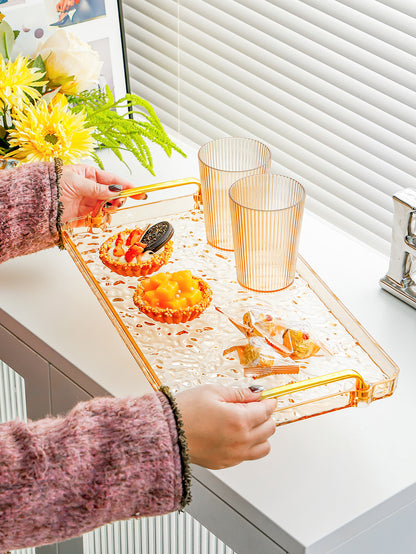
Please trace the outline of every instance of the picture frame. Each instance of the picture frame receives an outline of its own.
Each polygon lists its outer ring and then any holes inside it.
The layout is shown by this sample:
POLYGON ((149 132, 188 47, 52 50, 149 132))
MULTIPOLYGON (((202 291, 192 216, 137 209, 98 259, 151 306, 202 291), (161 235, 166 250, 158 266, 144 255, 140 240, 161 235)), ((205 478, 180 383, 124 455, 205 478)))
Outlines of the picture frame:
POLYGON ((127 64, 121 0, 0 0, 0 12, 4 14, 9 25, 20 32, 16 40, 12 53, 13 57, 19 54, 33 56, 39 46, 43 43, 59 29, 72 33, 87 43, 98 53, 103 64, 99 82, 100 86, 108 84, 116 99, 123 97, 129 90, 128 68, 127 64))

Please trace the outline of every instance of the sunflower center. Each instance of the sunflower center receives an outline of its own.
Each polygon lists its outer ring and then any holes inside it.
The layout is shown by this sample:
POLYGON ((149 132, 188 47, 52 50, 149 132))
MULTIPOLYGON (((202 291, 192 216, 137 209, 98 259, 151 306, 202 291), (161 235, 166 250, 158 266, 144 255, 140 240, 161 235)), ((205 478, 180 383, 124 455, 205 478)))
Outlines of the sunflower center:
POLYGON ((45 141, 50 143, 53 145, 54 145, 58 142, 58 138, 53 134, 49 134, 49 133, 44 136, 45 141))

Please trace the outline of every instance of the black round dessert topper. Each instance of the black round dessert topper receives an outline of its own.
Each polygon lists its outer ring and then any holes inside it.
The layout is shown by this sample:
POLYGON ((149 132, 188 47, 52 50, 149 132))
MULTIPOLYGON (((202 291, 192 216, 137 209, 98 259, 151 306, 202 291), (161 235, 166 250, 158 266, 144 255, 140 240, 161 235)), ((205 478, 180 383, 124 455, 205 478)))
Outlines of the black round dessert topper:
POLYGON ((144 251, 149 251, 156 252, 166 244, 171 238, 174 232, 173 226, 167 221, 163 221, 157 223, 149 228, 143 235, 140 240, 140 242, 146 244, 144 251))

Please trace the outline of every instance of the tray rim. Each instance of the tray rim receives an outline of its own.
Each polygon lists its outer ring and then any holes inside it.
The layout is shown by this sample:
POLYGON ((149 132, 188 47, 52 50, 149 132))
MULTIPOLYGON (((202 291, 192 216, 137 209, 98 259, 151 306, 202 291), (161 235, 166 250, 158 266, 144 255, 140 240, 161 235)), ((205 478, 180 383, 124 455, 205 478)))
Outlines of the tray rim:
MULTIPOLYGON (((400 371, 398 366, 357 319, 306 261, 302 256, 298 254, 297 267, 297 273, 308 285, 345 330, 355 339, 357 343, 386 377, 386 379, 371 383, 371 385, 362 387, 357 386, 355 390, 344 392, 350 392, 350 400, 347 405, 330 409, 329 412, 347 407, 354 406, 361 402, 369 403, 375 400, 385 398, 393 394, 397 384, 397 379, 400 371), (380 386, 388 387, 388 393, 374 397, 374 390, 380 386), (391 375, 387 375, 385 370, 380 366, 380 358, 389 368, 391 375), (331 299, 330 306, 324 296, 331 299), (341 312, 343 320, 338 316, 341 312), (357 330, 361 338, 357 338, 357 330), (339 313, 334 313, 334 308, 339 313)), ((106 313, 119 333, 121 337, 153 389, 157 390, 162 386, 162 382, 143 353, 95 277, 84 260, 71 237, 72 232, 71 226, 74 222, 69 221, 63 228, 62 233, 64 244, 74 262, 84 277, 106 313)), ((138 211, 148 208, 150 205, 193 197, 195 208, 200 209, 200 186, 197 195, 189 193, 182 196, 149 202, 136 206, 122 208, 118 211, 134 210, 138 211)), ((186 184, 200 184, 197 179, 191 178, 154 184, 130 190, 131 194, 146 190, 157 190, 168 188, 171 182, 175 186, 186 184)), ((284 424, 326 413, 324 411, 280 423, 284 424)), ((290 406, 277 411, 295 408, 299 404, 295 403, 290 406)), ((101 218, 95 226, 100 227, 105 219, 101 218)), ((321 384, 325 384, 325 377, 334 374, 324 374, 321 384)), ((309 400, 310 404, 324 397, 309 400)), ((79 220, 74 226, 79 229, 79 220)), ((130 196, 124 191, 123 197, 130 196)), ((87 220, 89 226, 92 220, 87 220)))

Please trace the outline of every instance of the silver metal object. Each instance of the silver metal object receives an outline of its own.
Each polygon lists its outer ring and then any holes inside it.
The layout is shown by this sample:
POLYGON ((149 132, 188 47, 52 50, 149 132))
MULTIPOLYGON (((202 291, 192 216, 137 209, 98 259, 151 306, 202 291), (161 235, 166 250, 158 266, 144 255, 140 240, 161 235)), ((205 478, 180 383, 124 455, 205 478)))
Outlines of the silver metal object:
POLYGON ((393 196, 394 204, 394 214, 391 249, 390 262, 388 271, 385 277, 380 280, 381 287, 413 307, 416 308, 416 283, 414 279, 416 278, 416 190, 410 189, 404 189, 393 196))

